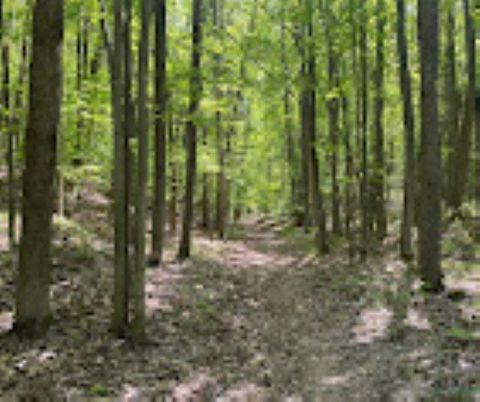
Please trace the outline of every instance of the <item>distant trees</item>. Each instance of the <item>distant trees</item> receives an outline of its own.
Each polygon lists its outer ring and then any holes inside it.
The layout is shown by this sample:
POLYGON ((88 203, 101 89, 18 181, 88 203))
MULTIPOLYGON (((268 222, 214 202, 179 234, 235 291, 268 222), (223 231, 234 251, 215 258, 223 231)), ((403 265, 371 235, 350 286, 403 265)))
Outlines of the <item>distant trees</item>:
MULTIPOLYGON (((114 275, 111 326, 116 336, 145 336, 145 254, 151 252, 149 262, 153 267, 163 262, 167 240, 166 222, 173 239, 181 215, 181 230, 176 257, 182 259, 191 257, 192 231, 198 226, 218 238, 227 240, 233 216, 239 217, 244 212, 286 214, 311 237, 319 254, 328 252, 337 244, 348 243, 351 261, 363 261, 390 236, 399 235, 401 256, 407 260, 417 259, 422 278, 429 289, 437 292, 443 288, 441 264, 442 202, 456 216, 461 216, 464 203, 480 197, 479 162, 472 166, 473 151, 480 152, 479 116, 475 113, 476 61, 474 11, 472 0, 449 0, 441 9, 437 0, 418 0, 416 14, 410 2, 343 0, 281 0, 270 2, 247 0, 240 6, 227 0, 192 0, 189 11, 182 2, 117 0, 66 4, 67 35, 65 73, 62 77, 61 56, 63 24, 62 1, 37 0, 34 8, 29 112, 25 138, 20 135, 24 92, 30 45, 26 33, 18 34, 7 22, 18 12, 28 24, 31 5, 0 2, 1 67, 0 124, 5 140, 10 245, 14 251, 17 202, 22 201, 22 231, 17 289, 16 327, 38 334, 47 326, 49 314, 48 292, 52 227, 54 176, 57 159, 60 184, 66 170, 95 165, 102 174, 111 170, 114 237, 114 275), (391 208, 397 198, 388 196, 387 187, 403 194, 400 234, 393 231, 391 208), (17 197, 18 167, 25 163, 22 198, 17 197), (61 110, 62 114, 61 157, 57 157, 56 142, 61 110), (149 41, 150 13, 155 22, 154 44, 149 41), (439 48, 439 20, 445 21, 441 52, 439 48), (154 73, 153 100, 149 95, 150 72, 154 73), (413 38, 412 22, 418 22, 418 38, 413 38), (149 70, 149 55, 154 49, 154 62, 149 70), (150 123, 154 141, 150 152, 150 123), (465 63, 458 61, 460 52, 465 54, 465 63), (393 161, 403 169, 389 169, 393 161), (417 101, 420 123, 415 123, 417 101), (390 38, 396 39, 396 49, 390 46, 390 38), (420 67, 420 84, 414 72, 420 67), (413 243, 418 227, 418 247, 413 243), (111 125, 112 136, 104 135, 111 125), (420 63, 415 56, 418 46, 420 63)), ((64 212, 62 194, 57 211, 64 212)))

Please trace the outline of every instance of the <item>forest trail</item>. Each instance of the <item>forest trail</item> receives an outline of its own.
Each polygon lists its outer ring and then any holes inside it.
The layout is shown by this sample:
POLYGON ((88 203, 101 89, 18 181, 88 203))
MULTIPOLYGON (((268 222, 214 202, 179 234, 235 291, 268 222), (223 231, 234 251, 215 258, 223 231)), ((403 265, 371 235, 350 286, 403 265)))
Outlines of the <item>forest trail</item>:
POLYGON ((458 325, 460 318, 458 308, 445 297, 429 301, 409 290, 403 295, 405 286, 417 286, 404 278, 408 267, 394 257, 394 249, 373 260, 367 265, 350 264, 344 251, 319 259, 304 249, 306 235, 286 236, 283 227, 274 221, 247 222, 242 228, 240 239, 222 243, 205 241, 198 243, 211 268, 213 260, 238 282, 242 306, 236 312, 230 311, 247 329, 248 334, 245 346, 252 356, 247 365, 253 365, 253 384, 225 392, 225 400, 236 400, 271 400, 340 401, 408 401, 423 398, 465 398, 460 400, 477 400, 480 374, 479 345, 467 343, 460 345, 450 341, 447 335, 448 330, 458 325), (394 328, 404 329, 397 333, 394 328))
MULTIPOLYGON (((148 271, 147 298, 149 344, 143 348, 133 348, 126 342, 113 340, 108 331, 111 279, 111 252, 103 241, 104 253, 98 253, 99 239, 84 234, 87 244, 75 249, 74 235, 67 244, 57 241, 54 249, 56 260, 53 289, 54 322, 45 340, 19 342, 13 337, 1 337, 0 395, 29 395, 33 392, 48 392, 52 395, 88 396, 122 396, 124 400, 133 401, 148 397, 167 398, 173 396, 176 401, 390 401, 415 401, 429 396, 433 400, 478 400, 480 369, 480 346, 478 342, 450 339, 450 330, 462 324, 459 306, 443 296, 428 300, 417 291, 405 299, 397 289, 406 271, 405 265, 395 258, 396 250, 387 248, 366 265, 349 264, 345 249, 321 258, 315 257, 308 235, 274 219, 252 219, 235 227, 226 242, 196 233, 193 259, 182 263, 176 261, 173 246, 168 249, 165 263, 148 271), (403 335, 392 336, 392 326, 404 317, 406 324, 403 335)), ((2 283, 2 311, 14 304, 11 279, 4 277, 2 283)))

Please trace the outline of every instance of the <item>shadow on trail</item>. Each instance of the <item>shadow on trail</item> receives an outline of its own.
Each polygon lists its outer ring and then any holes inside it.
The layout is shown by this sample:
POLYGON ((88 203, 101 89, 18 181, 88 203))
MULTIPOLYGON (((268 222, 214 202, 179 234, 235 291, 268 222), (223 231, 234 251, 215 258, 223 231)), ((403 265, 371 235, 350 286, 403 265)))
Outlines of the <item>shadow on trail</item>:
MULTIPOLYGON (((410 289, 413 284, 405 280, 406 267, 391 255, 374 257, 367 265, 350 265, 345 251, 318 258, 312 253, 307 236, 271 222, 246 222, 232 239, 224 242, 197 235, 194 242, 194 259, 183 263, 176 262, 171 248, 164 264, 148 272, 147 295, 149 346, 137 350, 123 341, 113 341, 108 331, 112 266, 108 255, 93 252, 80 260, 81 245, 72 244, 72 254, 59 254, 53 287, 55 322, 45 340, 23 343, 10 339, 0 339, 3 354, 0 360, 0 394, 10 390, 28 395, 30 389, 51 390, 52 394, 69 392, 85 396, 136 396, 143 399, 174 397, 178 400, 261 401, 301 400, 308 401, 382 401, 451 400, 474 401, 473 391, 479 387, 480 348, 478 343, 449 338, 449 329, 462 323, 456 304, 443 297, 428 299, 410 289), (394 333, 398 327, 404 328, 401 335, 394 333)), ((12 284, 9 277, 1 287, 0 301, 12 310, 12 284)))
POLYGON ((403 263, 390 254, 372 259, 368 265, 350 265, 343 254, 339 253, 318 259, 304 254, 295 242, 283 237, 270 225, 250 225, 242 230, 245 236, 242 241, 230 241, 213 260, 221 266, 243 272, 251 292, 256 295, 256 308, 247 316, 247 324, 258 333, 257 344, 260 358, 264 363, 263 385, 272 388, 277 395, 296 395, 306 400, 345 401, 381 401, 426 400, 474 400, 479 385, 480 371, 478 343, 467 342, 462 346, 449 339, 448 331, 459 324, 460 316, 454 304, 445 297, 427 298, 413 288, 415 284, 403 263))

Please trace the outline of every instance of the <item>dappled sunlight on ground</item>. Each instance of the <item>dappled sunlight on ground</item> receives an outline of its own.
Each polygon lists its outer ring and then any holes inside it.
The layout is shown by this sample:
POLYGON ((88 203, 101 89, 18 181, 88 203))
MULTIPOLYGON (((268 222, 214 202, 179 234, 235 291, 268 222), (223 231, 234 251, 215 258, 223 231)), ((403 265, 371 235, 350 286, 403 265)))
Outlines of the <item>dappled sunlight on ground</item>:
POLYGON ((172 303, 175 299, 177 295, 177 290, 183 277, 182 270, 182 265, 174 261, 169 261, 158 266, 148 272, 145 292, 147 312, 147 316, 152 316, 155 312, 171 311, 172 307, 172 303))
POLYGON ((427 315, 423 312, 418 309, 410 308, 408 311, 407 316, 405 320, 405 325, 414 328, 418 330, 431 330, 432 328, 427 315))
POLYGON ((198 239, 197 245, 202 255, 207 255, 213 262, 230 268, 239 270, 261 268, 264 273, 267 271, 281 269, 289 266, 297 260, 293 257, 288 255, 277 253, 273 248, 268 250, 256 250, 254 241, 230 241, 227 243, 216 240, 198 239))
POLYGON ((357 324, 353 330, 354 337, 353 342, 360 344, 367 344, 379 339, 384 338, 388 333, 388 329, 392 319, 393 312, 385 307, 374 307, 372 308, 368 308, 362 311, 357 324))
POLYGON ((8 332, 12 329, 13 323, 13 312, 0 312, 0 335, 4 334, 8 332))

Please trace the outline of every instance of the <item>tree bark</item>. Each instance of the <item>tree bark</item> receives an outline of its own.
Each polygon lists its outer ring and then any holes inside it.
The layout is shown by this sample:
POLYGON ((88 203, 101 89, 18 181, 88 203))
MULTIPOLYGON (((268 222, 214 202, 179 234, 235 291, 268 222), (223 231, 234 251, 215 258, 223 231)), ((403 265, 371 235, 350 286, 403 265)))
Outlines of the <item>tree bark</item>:
POLYGON ((185 202, 182 226, 182 233, 178 256, 182 260, 190 257, 191 249, 191 229, 194 217, 193 204, 196 174, 196 160, 197 128, 195 118, 199 108, 201 93, 201 45, 202 37, 201 14, 202 4, 201 0, 193 0, 192 9, 192 67, 190 83, 190 95, 189 114, 186 129, 187 155, 186 178, 186 191, 185 202))
POLYGON ((46 330, 50 321, 49 292, 51 261, 52 217, 53 213, 54 188, 53 184, 56 160, 56 140, 60 113, 62 78, 63 8, 63 0, 36 0, 33 12, 33 51, 30 72, 30 92, 29 113, 26 132, 26 162, 23 185, 23 220, 20 250, 19 270, 16 287, 15 330, 30 335, 42 335, 46 330))
POLYGON ((166 207, 166 123, 165 119, 167 106, 166 81, 166 47, 167 43, 166 16, 166 0, 157 0, 155 7, 155 50, 155 101, 156 105, 155 122, 155 165, 154 196, 152 230, 152 262, 158 263, 162 261, 164 243, 164 239, 166 207))
POLYGON ((124 57, 123 0, 114 0, 114 40, 113 59, 111 75, 112 85, 112 111, 114 127, 114 244, 115 251, 114 256, 114 280, 113 311, 111 327, 114 333, 120 337, 125 336, 128 323, 127 274, 128 244, 126 210, 128 205, 126 195, 126 186, 127 176, 125 166, 126 155, 124 117, 124 66, 123 61, 124 57))
POLYGON ((373 188, 374 205, 375 213, 376 235, 379 240, 383 240, 387 233, 387 215, 385 197, 385 176, 386 172, 385 159, 384 118, 385 74, 384 75, 385 53, 385 35, 386 13, 384 0, 377 0, 376 19, 377 17, 376 44, 376 70, 374 75, 375 89, 375 98, 374 102, 375 106, 374 120, 375 132, 374 157, 373 188))
POLYGON ((466 73, 468 80, 465 96, 464 109, 460 127, 460 134, 457 138, 454 157, 455 165, 452 172, 454 174, 452 182, 453 187, 450 193, 451 197, 449 201, 449 205, 454 211, 458 212, 462 204, 465 200, 467 183, 468 183, 469 165, 471 158, 470 151, 473 138, 473 129, 474 121, 476 68, 475 63, 475 35, 470 4, 470 0, 463 0, 464 15, 465 23, 465 41, 467 49, 467 54, 466 73))
POLYGON ((360 148, 361 156, 361 181, 360 185, 361 211, 361 227, 360 256, 362 261, 366 260, 368 254, 370 229, 369 226, 369 191, 368 146, 368 67, 367 63, 368 53, 367 41, 368 37, 367 30, 368 14, 366 10, 366 5, 362 3, 361 8, 361 18, 359 39, 360 57, 360 108, 361 106, 359 134, 361 146, 360 148))
POLYGON ((401 232, 401 248, 400 253, 403 258, 409 260, 413 258, 414 253, 412 243, 412 229, 414 224, 415 204, 415 179, 416 175, 415 140, 415 131, 414 114, 411 90, 411 77, 409 63, 408 45, 405 27, 405 7, 404 0, 397 0, 397 47, 398 47, 400 87, 402 96, 403 108, 404 140, 404 175, 403 198, 403 208, 401 232))
POLYGON ((311 199, 313 210, 313 216, 316 229, 315 236, 315 241, 318 253, 323 255, 329 251, 326 230, 326 222, 323 203, 323 196, 320 187, 319 166, 316 145, 316 73, 316 61, 313 37, 314 37, 312 17, 313 9, 312 4, 312 0, 306 0, 306 9, 309 19, 306 28, 306 43, 304 45, 304 49, 306 60, 305 62, 306 86, 303 90, 303 100, 304 116, 303 118, 305 135, 308 146, 308 158, 311 188, 311 199))
POLYGON ((421 140, 420 163, 420 182, 421 186, 420 203, 419 236, 419 263, 422 280, 426 289, 435 292, 442 290, 443 286, 441 264, 441 194, 442 172, 440 139, 438 125, 438 94, 437 90, 438 70, 438 2, 434 0, 419 0, 419 36, 421 63, 421 140))
MULTIPOLYGON (((8 140, 7 151, 8 187, 8 230, 9 248, 13 252, 16 241, 16 189, 15 166, 15 154, 16 148, 15 139, 15 135, 12 122, 13 118, 11 111, 10 90, 10 49, 8 40, 5 39, 6 23, 4 15, 0 15, 1 20, 0 25, 0 32, 1 55, 3 71, 2 84, 2 118, 1 127, 3 128, 8 140)), ((0 5, 0 13, 3 13, 3 7, 0 5)))
POLYGON ((338 236, 342 234, 340 215, 340 190, 338 180, 338 147, 340 126, 339 122, 340 90, 340 83, 337 45, 332 34, 336 21, 332 8, 333 4, 325 10, 328 14, 327 21, 327 36, 328 58, 328 71, 330 95, 328 102, 329 124, 329 131, 331 151, 330 155, 331 173, 331 193, 332 233, 338 236))
POLYGON ((150 0, 143 0, 141 6, 141 32, 139 48, 138 81, 138 122, 137 126, 138 134, 138 177, 136 193, 136 220, 135 263, 134 286, 134 292, 133 296, 134 304, 134 318, 132 324, 132 334, 136 342, 144 341, 145 336, 145 266, 146 262, 145 253, 145 244, 146 196, 148 177, 148 150, 149 146, 148 141, 148 112, 147 108, 148 86, 149 42, 149 27, 151 8, 150 0))
POLYGON ((455 42, 456 28, 453 2, 450 2, 447 13, 445 59, 446 63, 445 80, 445 94, 446 110, 444 124, 445 122, 445 136, 447 149, 446 170, 446 202, 449 207, 453 207, 455 203, 456 179, 455 153, 456 143, 459 133, 458 115, 459 109, 459 98, 457 88, 456 57, 456 40, 455 42))

